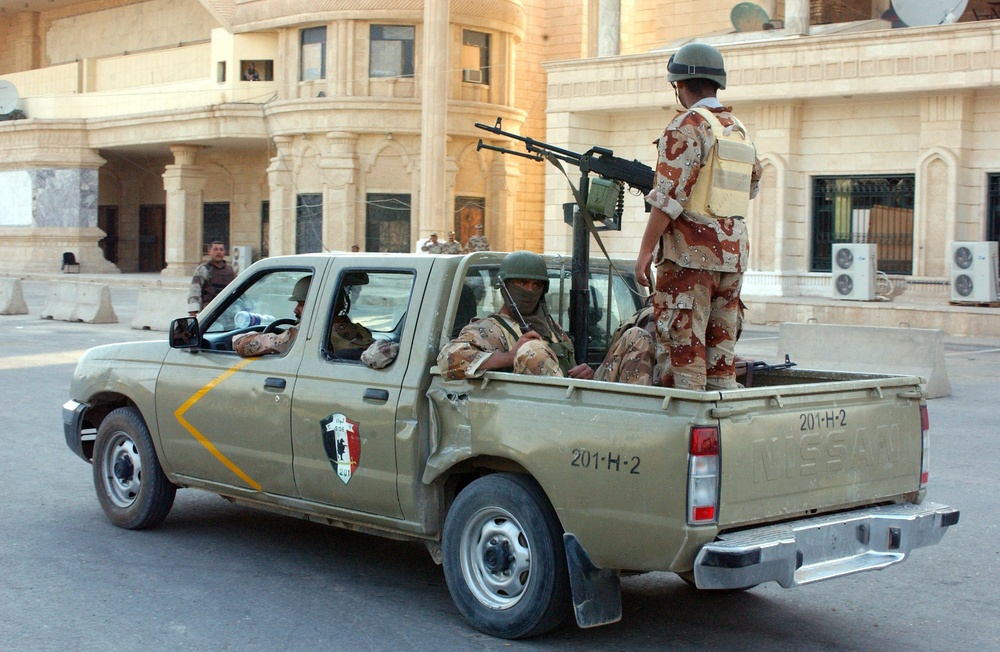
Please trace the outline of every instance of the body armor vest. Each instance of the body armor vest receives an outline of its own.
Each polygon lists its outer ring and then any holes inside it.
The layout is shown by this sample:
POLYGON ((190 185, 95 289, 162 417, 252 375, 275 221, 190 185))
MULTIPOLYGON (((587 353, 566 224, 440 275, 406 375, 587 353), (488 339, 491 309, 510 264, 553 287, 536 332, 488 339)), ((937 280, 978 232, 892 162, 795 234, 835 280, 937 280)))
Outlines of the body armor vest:
POLYGON ((216 267, 214 264, 208 263, 209 277, 208 282, 203 285, 202 294, 202 305, 206 306, 230 283, 235 279, 235 273, 231 266, 224 264, 222 268, 216 267))
POLYGON ((734 117, 735 125, 726 128, 710 109, 700 107, 692 109, 708 121, 716 140, 708 161, 700 170, 686 207, 690 212, 722 218, 731 217, 745 217, 749 207, 752 174, 756 158, 756 150, 743 125, 734 117))

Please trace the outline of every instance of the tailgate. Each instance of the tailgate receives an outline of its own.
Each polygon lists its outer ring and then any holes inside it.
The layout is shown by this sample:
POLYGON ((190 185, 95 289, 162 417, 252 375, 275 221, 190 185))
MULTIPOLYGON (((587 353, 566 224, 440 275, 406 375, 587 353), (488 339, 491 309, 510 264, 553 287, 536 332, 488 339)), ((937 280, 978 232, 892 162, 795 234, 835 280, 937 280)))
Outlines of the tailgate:
POLYGON ((920 402, 921 394, 916 378, 905 377, 727 392, 712 413, 719 423, 721 435, 720 529, 833 511, 856 506, 915 499, 919 488, 922 454, 920 402))

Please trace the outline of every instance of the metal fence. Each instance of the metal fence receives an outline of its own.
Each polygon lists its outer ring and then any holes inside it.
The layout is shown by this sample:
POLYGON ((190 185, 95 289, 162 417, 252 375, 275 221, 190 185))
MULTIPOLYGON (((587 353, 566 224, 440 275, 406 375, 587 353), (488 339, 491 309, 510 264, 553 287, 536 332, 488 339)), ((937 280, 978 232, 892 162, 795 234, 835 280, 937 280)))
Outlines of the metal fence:
POLYGON ((814 177, 812 189, 812 245, 810 270, 816 272, 832 271, 831 248, 834 243, 873 243, 878 245, 878 269, 889 274, 912 275, 913 242, 914 174, 894 176, 870 176, 814 177))

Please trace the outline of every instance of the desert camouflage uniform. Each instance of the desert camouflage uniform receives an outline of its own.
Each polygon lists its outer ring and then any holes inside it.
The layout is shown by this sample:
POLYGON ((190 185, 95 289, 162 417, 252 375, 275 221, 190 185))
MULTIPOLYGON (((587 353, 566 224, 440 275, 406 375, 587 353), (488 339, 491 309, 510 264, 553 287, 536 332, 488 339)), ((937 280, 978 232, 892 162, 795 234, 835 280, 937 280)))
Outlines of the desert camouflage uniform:
POLYGON ((188 312, 198 312, 220 293, 225 287, 235 279, 236 275, 232 267, 224 261, 222 267, 217 267, 213 262, 209 261, 198 266, 193 275, 188 298, 188 312))
POLYGON ((612 337, 612 343, 604 360, 595 372, 594 379, 610 382, 617 382, 640 385, 658 385, 663 374, 655 366, 656 341, 654 316, 652 307, 646 307, 621 324, 612 337))
POLYGON ((421 251, 431 254, 438 254, 442 253, 443 243, 439 241, 435 243, 428 241, 421 246, 421 251))
POLYGON ((293 343, 299 327, 295 325, 280 333, 256 333, 252 332, 239 334, 233 337, 232 342, 233 350, 243 357, 254 357, 269 354, 282 353, 288 350, 293 343))
POLYGON ((440 253, 443 254, 462 254, 463 250, 462 245, 457 241, 448 241, 442 245, 440 253))
POLYGON ((400 348, 398 343, 387 341, 389 340, 376 340, 363 352, 360 359, 362 363, 373 369, 380 369, 385 367, 392 363, 396 358, 400 348))
MULTIPOLYGON (((503 320, 514 333, 521 333, 519 326, 511 319, 503 315, 496 314, 473 322, 462 329, 457 337, 443 347, 437 358, 437 365, 447 379, 478 378, 486 372, 479 369, 480 365, 496 351, 508 352, 515 346, 517 339, 496 320, 503 320)), ((514 358, 513 373, 544 376, 564 377, 558 358, 551 348, 542 340, 531 340, 522 345, 514 358)), ((570 342, 569 337, 553 323, 553 337, 560 342, 570 342)))
POLYGON ((345 315, 337 315, 333 321, 330 337, 330 351, 336 351, 346 349, 364 349, 370 346, 374 341, 372 334, 364 326, 354 323, 345 315))
MULTIPOLYGON (((646 202, 666 213, 671 221, 660 239, 655 260, 657 267, 654 301, 657 338, 657 366, 666 370, 661 381, 662 386, 699 390, 736 387, 734 360, 739 293, 748 257, 748 232, 742 216, 718 217, 693 213, 685 209, 702 166, 707 163, 716 140, 706 119, 692 111, 684 111, 671 122, 657 142, 658 156, 653 190, 646 196, 646 202)), ((725 127, 735 124, 730 108, 724 107, 714 99, 697 104, 709 107, 725 127)), ((757 160, 752 171, 750 199, 757 195, 761 166, 757 160)))
POLYGON ((466 253, 470 253, 480 251, 488 251, 490 250, 488 238, 484 235, 473 235, 469 240, 465 248, 466 253))

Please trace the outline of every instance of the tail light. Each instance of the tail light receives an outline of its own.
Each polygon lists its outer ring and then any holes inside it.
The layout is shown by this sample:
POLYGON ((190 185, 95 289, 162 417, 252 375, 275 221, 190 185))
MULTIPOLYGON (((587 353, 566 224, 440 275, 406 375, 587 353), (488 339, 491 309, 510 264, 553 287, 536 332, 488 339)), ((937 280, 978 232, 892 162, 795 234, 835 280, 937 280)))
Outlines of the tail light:
POLYGON ((718 517, 720 455, 719 428, 714 426, 697 426, 692 428, 689 455, 687 510, 687 521, 689 525, 700 525, 717 523, 718 517))
POLYGON ((929 416, 926 404, 920 406, 922 442, 922 454, 920 484, 920 488, 923 489, 928 485, 929 477, 929 450, 930 446, 929 435, 929 416))

